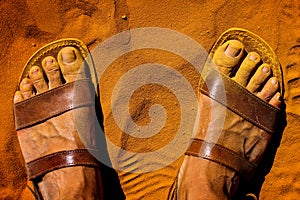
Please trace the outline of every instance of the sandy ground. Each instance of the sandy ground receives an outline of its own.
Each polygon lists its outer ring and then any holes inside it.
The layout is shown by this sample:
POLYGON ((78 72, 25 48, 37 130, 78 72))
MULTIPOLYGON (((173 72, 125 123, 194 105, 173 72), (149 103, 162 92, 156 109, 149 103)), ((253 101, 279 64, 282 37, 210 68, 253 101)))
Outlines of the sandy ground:
MULTIPOLYGON (((299 73, 300 53, 299 46, 300 36, 299 0, 274 1, 260 0, 245 1, 223 0, 202 1, 188 0, 181 1, 137 0, 92 0, 88 1, 84 0, 54 1, 46 0, 15 1, 3 0, 0 4, 1 23, 0 28, 0 63, 1 69, 0 90, 1 96, 0 101, 0 135, 1 139, 0 144, 1 159, 0 164, 0 199, 30 199, 30 194, 25 190, 26 178, 24 163, 14 128, 13 108, 12 99, 23 67, 29 57, 42 46, 56 39, 68 37, 74 37, 83 40, 88 46, 92 50, 108 38, 120 32, 131 29, 146 27, 157 27, 168 28, 184 34, 201 44, 204 49, 208 51, 213 43, 222 32, 231 27, 246 28, 256 33, 267 41, 277 54, 283 67, 285 82, 285 101, 287 108, 287 124, 271 170, 267 176, 260 193, 260 199, 298 199, 300 195, 300 158, 298 153, 300 146, 300 135, 298 131, 300 127, 300 104, 299 73)), ((170 89, 154 84, 147 85, 136 90, 129 101, 129 112, 134 122, 141 126, 149 124, 151 117, 147 114, 152 104, 160 104, 166 109, 167 117, 161 131, 152 137, 139 139, 129 135, 120 130, 115 122, 112 110, 112 98, 115 87, 119 79, 130 70, 141 64, 158 62, 177 70, 192 85, 192 91, 196 92, 199 74, 185 59, 180 56, 163 50, 151 49, 143 49, 130 52, 115 60, 100 77, 101 99, 104 113, 106 132, 109 139, 118 146, 131 152, 148 153, 159 149, 172 140, 180 125, 182 106, 170 89)), ((182 157, 178 157, 168 166, 154 171, 139 173, 131 173, 119 171, 121 185, 128 199, 165 199, 182 161, 182 157)), ((118 154, 126 166, 131 160, 118 154)), ((117 97, 123 97, 118 92, 117 97)))

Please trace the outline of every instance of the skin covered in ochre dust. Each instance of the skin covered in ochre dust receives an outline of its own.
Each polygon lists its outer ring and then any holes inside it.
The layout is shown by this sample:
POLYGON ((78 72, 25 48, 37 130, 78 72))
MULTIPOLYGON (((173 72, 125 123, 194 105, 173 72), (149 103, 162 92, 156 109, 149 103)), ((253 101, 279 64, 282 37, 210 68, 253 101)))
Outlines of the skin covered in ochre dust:
MULTIPOLYGON (((76 109, 76 122, 74 116, 74 109, 59 115, 39 124, 17 131, 18 138, 21 146, 22 153, 26 163, 42 156, 60 151, 87 148, 95 148, 94 111, 93 107, 84 107, 76 109), (80 126, 80 130, 85 130, 85 134, 79 134, 78 129, 80 126)), ((20 84, 20 90, 15 93, 14 103, 17 103, 52 89, 63 84, 62 82, 63 78, 67 83, 75 81, 78 78, 82 78, 86 77, 83 66, 83 60, 76 49, 72 47, 65 47, 58 53, 57 58, 51 57, 46 57, 42 62, 42 66, 34 66, 30 69, 28 78, 24 78, 20 84), (43 74, 42 67, 47 74, 43 74), (46 75, 49 83, 46 82, 45 77, 46 75)), ((89 200, 100 199, 97 186, 96 170, 91 167, 79 166, 63 168, 47 173, 38 184, 39 189, 44 199, 80 199, 89 200)))
MULTIPOLYGON (((199 94, 199 111, 195 129, 197 138, 222 145, 230 149, 243 155, 252 162, 258 163, 261 159, 271 139, 270 135, 229 110, 225 110, 224 106, 213 101, 207 96, 199 94), (209 111, 213 109, 216 112, 226 112, 225 122, 221 124, 222 118, 218 115, 214 115, 209 111), (217 135, 219 129, 223 130, 217 135)), ((220 71, 256 95, 263 100, 274 106, 279 108, 281 104, 278 81, 276 78, 271 76, 271 70, 269 65, 260 63, 260 56, 255 52, 251 52, 245 57, 234 76, 233 77, 234 67, 241 61, 244 51, 244 47, 241 42, 234 40, 230 40, 219 47, 212 59, 220 71)), ((191 200, 198 199, 229 199, 233 198, 239 185, 240 178, 236 172, 215 162, 186 155, 179 173, 178 184, 178 199, 182 200, 187 199, 191 200)))

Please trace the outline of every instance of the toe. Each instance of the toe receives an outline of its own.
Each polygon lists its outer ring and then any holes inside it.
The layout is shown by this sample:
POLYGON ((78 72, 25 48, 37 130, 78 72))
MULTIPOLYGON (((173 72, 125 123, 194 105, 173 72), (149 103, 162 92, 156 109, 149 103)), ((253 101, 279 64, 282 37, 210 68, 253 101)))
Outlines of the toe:
POLYGON ((275 107, 280 108, 281 102, 281 96, 279 92, 277 92, 271 99, 269 102, 269 104, 273 105, 275 107))
POLYGON ((262 86, 269 76, 270 76, 271 72, 270 66, 267 64, 262 64, 256 71, 252 78, 250 80, 246 87, 249 91, 253 93, 257 93, 258 91, 262 86))
POLYGON ((221 72, 229 76, 231 75, 234 70, 235 66, 237 66, 239 63, 244 51, 244 46, 240 41, 234 40, 229 40, 220 46, 216 51, 213 57, 213 60, 214 62, 218 67, 221 72))
POLYGON ((261 91, 257 93, 257 96, 262 99, 266 101, 270 101, 272 97, 276 94, 279 88, 278 82, 277 78, 273 77, 269 79, 264 86, 261 91))
POLYGON ((44 78, 44 76, 43 72, 41 68, 37 66, 33 66, 29 71, 29 76, 32 82, 32 83, 36 90, 38 95, 39 94, 42 93, 48 90, 48 85, 44 78))
POLYGON ((83 59, 75 48, 71 47, 64 47, 58 54, 58 62, 62 72, 64 78, 67 82, 71 82, 77 80, 75 79, 79 78, 83 77, 83 59))
POLYGON ((21 81, 20 86, 20 91, 22 95, 23 99, 27 99, 33 96, 34 95, 32 82, 31 81, 29 78, 25 78, 21 81))
POLYGON ((16 91, 14 97, 14 101, 13 99, 14 103, 18 103, 24 100, 22 95, 20 91, 16 91))
POLYGON ((49 89, 52 89, 61 85, 62 83, 61 75, 59 66, 56 60, 56 59, 51 56, 47 56, 49 57, 44 58, 42 62, 42 66, 47 76, 49 83, 49 89))
POLYGON ((259 54, 258 54, 254 52, 250 52, 247 56, 243 61, 236 74, 234 78, 233 79, 241 85, 243 86, 247 86, 246 85, 249 80, 251 76, 251 75, 256 68, 259 62, 260 62, 260 58, 259 54))

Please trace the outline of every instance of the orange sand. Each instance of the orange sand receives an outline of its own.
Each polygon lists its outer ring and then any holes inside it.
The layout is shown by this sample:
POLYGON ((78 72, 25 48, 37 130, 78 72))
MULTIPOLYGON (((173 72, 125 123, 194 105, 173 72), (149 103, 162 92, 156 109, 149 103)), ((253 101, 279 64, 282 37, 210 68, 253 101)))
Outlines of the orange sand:
MULTIPOLYGON (((281 141, 271 172, 267 175, 261 191, 260 199, 298 199, 300 195, 300 159, 299 155, 300 139, 298 132, 300 125, 300 113, 299 64, 300 60, 299 41, 300 32, 299 26, 300 2, 291 0, 283 1, 277 0, 273 1, 263 0, 242 1, 226 0, 199 1, 191 0, 182 1, 140 0, 86 0, 54 1, 47 0, 15 1, 2 0, 0 4, 0 13, 1 17, 0 34, 1 95, 0 110, 1 135, 0 148, 1 155, 0 170, 0 199, 33 199, 25 188, 26 178, 24 163, 14 128, 13 107, 12 100, 23 66, 31 55, 40 47, 56 39, 68 37, 74 37, 82 40, 92 49, 109 37, 122 31, 142 27, 163 27, 178 31, 185 34, 198 42, 208 51, 216 39, 222 32, 231 27, 246 28, 256 33, 266 40, 276 52, 284 69, 286 95, 285 100, 288 112, 288 124, 281 141)), ((196 92, 199 75, 185 60, 173 54, 148 49, 129 53, 115 61, 107 70, 101 78, 102 101, 104 110, 106 131, 110 139, 116 144, 135 152, 151 151, 159 148, 169 141, 177 130, 180 119, 179 107, 175 97, 168 89, 154 85, 148 85, 135 92, 129 105, 131 114, 138 125, 145 125, 149 122, 148 109, 154 103, 158 103, 167 108, 168 118, 162 132, 151 139, 136 141, 118 129, 111 114, 111 95, 115 84, 124 73, 140 64, 151 62, 160 62, 177 70, 184 75, 196 92)), ((120 172, 122 186, 128 199, 165 199, 182 160, 180 157, 171 166, 153 172, 142 174, 129 174, 120 172)))

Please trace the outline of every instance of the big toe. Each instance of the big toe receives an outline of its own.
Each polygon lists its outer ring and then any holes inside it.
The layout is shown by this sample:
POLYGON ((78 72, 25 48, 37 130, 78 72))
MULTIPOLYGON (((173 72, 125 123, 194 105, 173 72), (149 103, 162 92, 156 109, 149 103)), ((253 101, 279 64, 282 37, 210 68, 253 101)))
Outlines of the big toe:
POLYGON ((84 63, 83 59, 80 55, 78 51, 73 47, 64 47, 58 54, 58 62, 60 66, 63 76, 66 81, 66 82, 70 82, 74 81, 78 78, 83 78, 84 76, 84 63))
POLYGON ((225 74, 229 76, 232 75, 233 72, 236 66, 239 64, 244 52, 244 44, 237 40, 229 40, 220 46, 216 51, 212 59, 220 71, 225 74))

